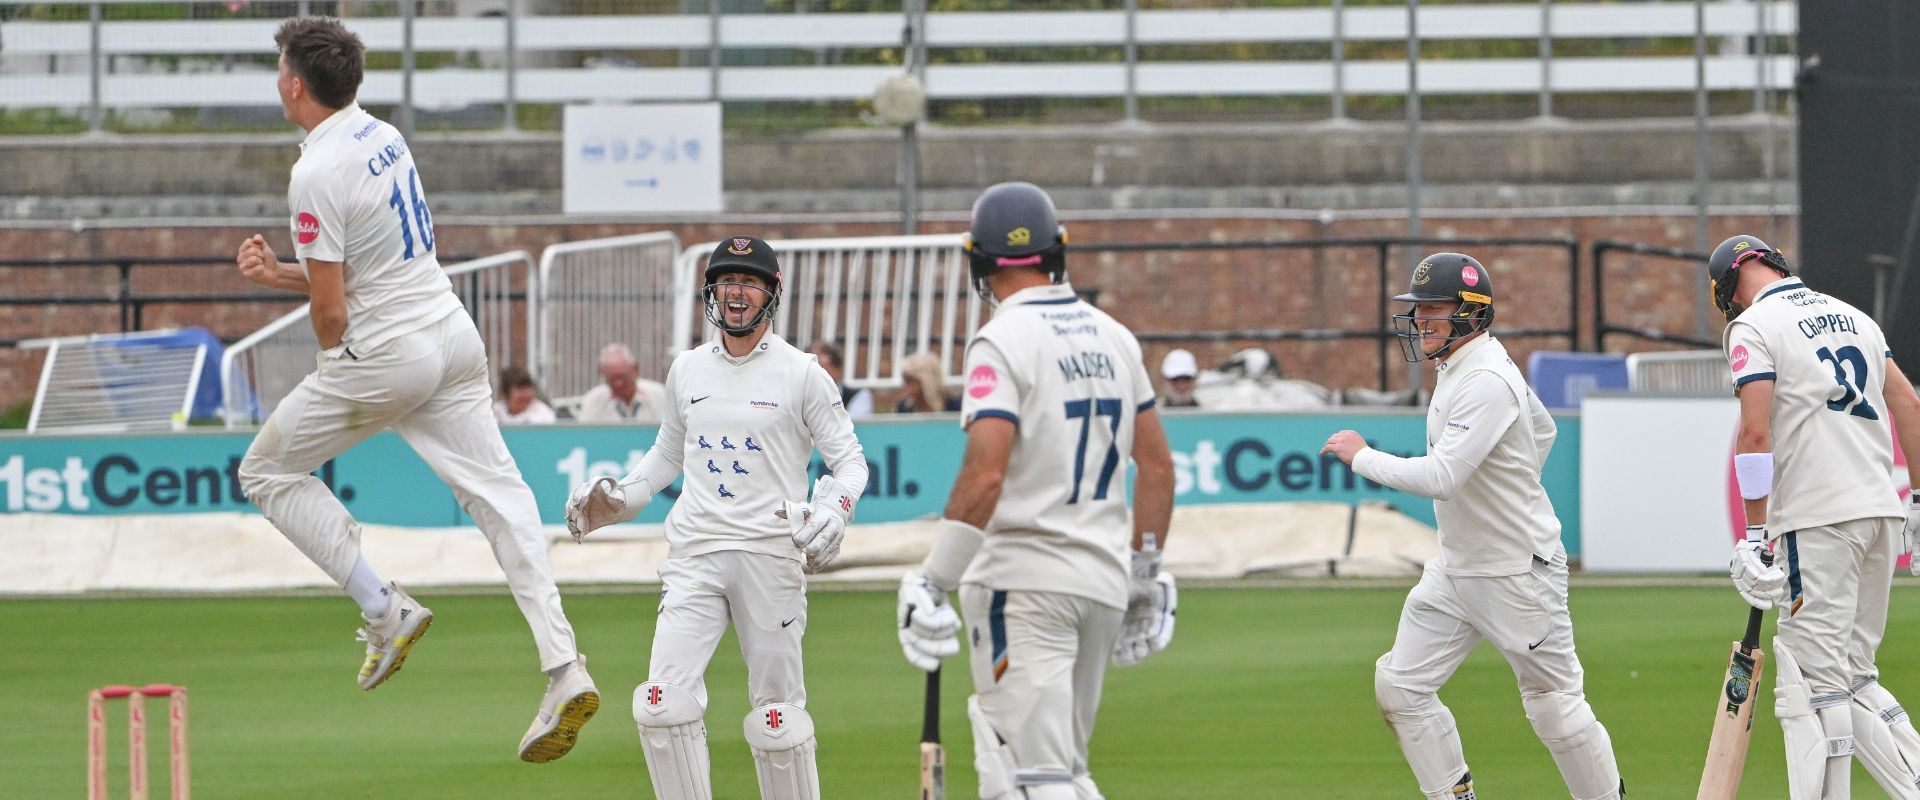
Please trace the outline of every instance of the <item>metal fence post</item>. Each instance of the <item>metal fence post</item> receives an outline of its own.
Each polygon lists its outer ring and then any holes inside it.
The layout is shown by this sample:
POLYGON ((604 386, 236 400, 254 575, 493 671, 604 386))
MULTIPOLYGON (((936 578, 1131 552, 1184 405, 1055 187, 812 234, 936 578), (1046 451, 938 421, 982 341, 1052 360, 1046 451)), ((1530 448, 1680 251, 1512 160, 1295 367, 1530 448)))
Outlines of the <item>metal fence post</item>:
POLYGON ((504 63, 505 78, 504 131, 513 132, 518 131, 517 116, 517 21, 518 5, 517 0, 506 0, 505 54, 504 63))
POLYGON ((1553 114, 1552 49, 1552 0, 1540 0, 1541 28, 1539 51, 1541 82, 1539 101, 1539 116, 1543 119, 1551 118, 1553 114))
MULTIPOLYGON (((902 143, 900 171, 902 230, 905 235, 914 235, 918 233, 920 168, 918 130, 921 120, 915 119, 902 127, 902 143)), ((902 11, 906 18, 903 30, 903 47, 906 69, 925 86, 925 46, 926 0, 903 0, 902 11)))
POLYGON ((1124 52, 1125 74, 1124 118, 1129 123, 1138 121, 1137 71, 1138 65, 1137 27, 1138 0, 1125 0, 1125 35, 1124 52))
POLYGON ((1749 49, 1750 54, 1756 61, 1756 76, 1753 101, 1755 114, 1767 112, 1768 74, 1768 58, 1771 48, 1769 37, 1767 14, 1767 5, 1770 0, 1753 0, 1756 12, 1755 34, 1751 40, 1753 44, 1749 49))
MULTIPOLYGON (((1707 119, 1710 111, 1706 72, 1706 53, 1707 47, 1704 0, 1694 0, 1695 34, 1694 41, 1696 78, 1694 118, 1695 146, 1696 250, 1705 251, 1711 246, 1708 202, 1709 182, 1709 149, 1707 119)), ((1707 302, 1697 302, 1695 308, 1697 338, 1707 339, 1712 330, 1712 321, 1707 302)), ((1698 266, 1695 284, 1703 289, 1708 285, 1705 262, 1698 266)))
POLYGON ((1419 0, 1408 0, 1406 59, 1407 59, 1408 85, 1406 97, 1406 146, 1408 206, 1408 236, 1414 238, 1421 237, 1421 111, 1418 77, 1418 65, 1420 50, 1417 20, 1419 0))
POLYGON ((90 3, 89 11, 90 27, 89 60, 90 85, 89 114, 89 133, 96 134, 102 132, 104 121, 104 112, 102 104, 102 70, 103 66, 102 45, 102 4, 97 1, 90 3))
POLYGON ((1331 65, 1332 71, 1331 120, 1338 122, 1347 119, 1344 86, 1344 0, 1333 0, 1332 7, 1331 65))
POLYGON ((708 55, 710 88, 709 92, 711 102, 721 102, 721 68, 722 46, 720 0, 708 0, 709 22, 709 51, 708 55))
POLYGON ((401 88, 401 99, 397 117, 399 122, 398 126, 404 136, 412 136, 414 132, 413 81, 415 66, 414 35, 414 26, 417 0, 400 0, 402 15, 401 88))

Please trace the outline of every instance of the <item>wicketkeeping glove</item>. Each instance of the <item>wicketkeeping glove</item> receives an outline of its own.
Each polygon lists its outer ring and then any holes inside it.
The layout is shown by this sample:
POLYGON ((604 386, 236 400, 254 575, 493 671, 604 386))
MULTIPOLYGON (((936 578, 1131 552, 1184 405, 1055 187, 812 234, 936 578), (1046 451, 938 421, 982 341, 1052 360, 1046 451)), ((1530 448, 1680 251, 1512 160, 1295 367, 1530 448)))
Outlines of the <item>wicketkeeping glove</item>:
POLYGON ((577 543, 592 531, 609 525, 627 522, 637 517, 651 499, 651 494, 639 498, 637 502, 629 500, 627 490, 631 484, 622 484, 610 477, 603 477, 580 485, 570 495, 565 511, 565 515, 569 531, 577 543))
POLYGON ((1902 552, 1909 554, 1909 565, 1910 573, 1916 576, 1920 576, 1920 555, 1915 555, 1915 548, 1917 541, 1920 537, 1920 494, 1915 494, 1910 499, 1910 503, 1902 533, 1902 552))
POLYGON ((947 600, 945 591, 934 586, 918 573, 909 571, 902 577, 896 621, 900 643, 907 661, 918 669, 930 672, 939 667, 942 658, 958 654, 960 646, 957 634, 962 622, 947 600))
POLYGON ((1738 592, 1754 609, 1767 610, 1779 603, 1785 592, 1788 577, 1781 568, 1770 563, 1767 557, 1768 552, 1764 542, 1748 540, 1736 544, 1729 564, 1730 576, 1738 592))
POLYGON ((810 503, 785 503, 781 514, 787 521, 794 544, 806 554, 808 573, 819 572, 837 557, 848 523, 852 516, 856 498, 833 476, 821 476, 816 482, 810 503))

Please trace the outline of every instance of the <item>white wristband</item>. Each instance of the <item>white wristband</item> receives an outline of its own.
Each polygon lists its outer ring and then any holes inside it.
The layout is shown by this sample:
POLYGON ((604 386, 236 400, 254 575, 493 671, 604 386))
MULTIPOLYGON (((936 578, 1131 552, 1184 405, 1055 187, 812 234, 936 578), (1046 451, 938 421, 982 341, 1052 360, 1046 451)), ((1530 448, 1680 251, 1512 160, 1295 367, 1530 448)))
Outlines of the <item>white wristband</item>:
POLYGON ((1747 500, 1757 500, 1770 496, 1774 474, 1774 459, 1770 452, 1764 453, 1742 453, 1734 456, 1734 462, 1736 481, 1742 497, 1747 500))
POLYGON ((922 566, 922 573, 929 583, 942 590, 951 590, 958 586, 968 566, 984 542, 985 533, 982 529, 965 522, 944 517, 940 523, 940 529, 931 551, 922 566))

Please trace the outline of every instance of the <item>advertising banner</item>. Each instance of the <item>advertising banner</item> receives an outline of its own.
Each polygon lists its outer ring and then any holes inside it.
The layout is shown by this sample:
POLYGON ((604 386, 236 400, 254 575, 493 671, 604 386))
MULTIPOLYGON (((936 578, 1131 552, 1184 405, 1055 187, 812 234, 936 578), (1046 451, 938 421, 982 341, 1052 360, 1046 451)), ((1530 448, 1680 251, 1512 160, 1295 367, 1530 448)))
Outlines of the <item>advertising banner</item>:
MULTIPOLYGON (((1168 413, 1164 417, 1175 461, 1177 503, 1343 502, 1381 501, 1431 525, 1432 502, 1370 483, 1318 448, 1332 432, 1349 427, 1381 449, 1406 456, 1424 453, 1424 414, 1406 412, 1267 414, 1168 413)), ((190 433, 106 437, 0 436, 0 511, 79 514, 157 514, 255 510, 241 493, 236 474, 252 433, 190 433)), ((870 483, 859 509, 859 522, 893 522, 939 515, 958 469, 965 437, 952 414, 873 418, 856 425, 870 468, 870 483)), ((357 518, 369 523, 421 527, 470 525, 449 491, 397 435, 385 431, 349 451, 317 472, 357 518)), ((561 525, 564 500, 573 487, 593 477, 623 475, 637 465, 656 435, 654 427, 553 425, 505 427, 503 436, 540 504, 543 522, 561 525)), ((1544 480, 1563 522, 1563 537, 1570 553, 1579 554, 1579 419, 1565 417, 1544 480)), ((672 503, 656 500, 638 521, 662 522, 672 503)), ((677 497, 678 484, 663 494, 677 497)))

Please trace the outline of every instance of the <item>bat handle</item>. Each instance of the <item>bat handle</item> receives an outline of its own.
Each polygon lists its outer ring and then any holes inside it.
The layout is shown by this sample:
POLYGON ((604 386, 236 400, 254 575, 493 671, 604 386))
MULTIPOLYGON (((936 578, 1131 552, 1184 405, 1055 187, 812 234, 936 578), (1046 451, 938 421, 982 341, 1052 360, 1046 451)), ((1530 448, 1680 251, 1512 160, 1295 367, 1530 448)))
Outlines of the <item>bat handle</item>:
POLYGON ((923 713, 923 728, 921 741, 935 743, 940 742, 940 669, 937 667, 926 674, 925 703, 923 713))
MULTIPOLYGON (((1749 614, 1747 626, 1740 645, 1742 652, 1750 653, 1758 647, 1762 624, 1765 612, 1758 608, 1751 608, 1749 614)), ((1761 559, 1764 564, 1771 566, 1774 560, 1771 552, 1762 552, 1761 559)))

